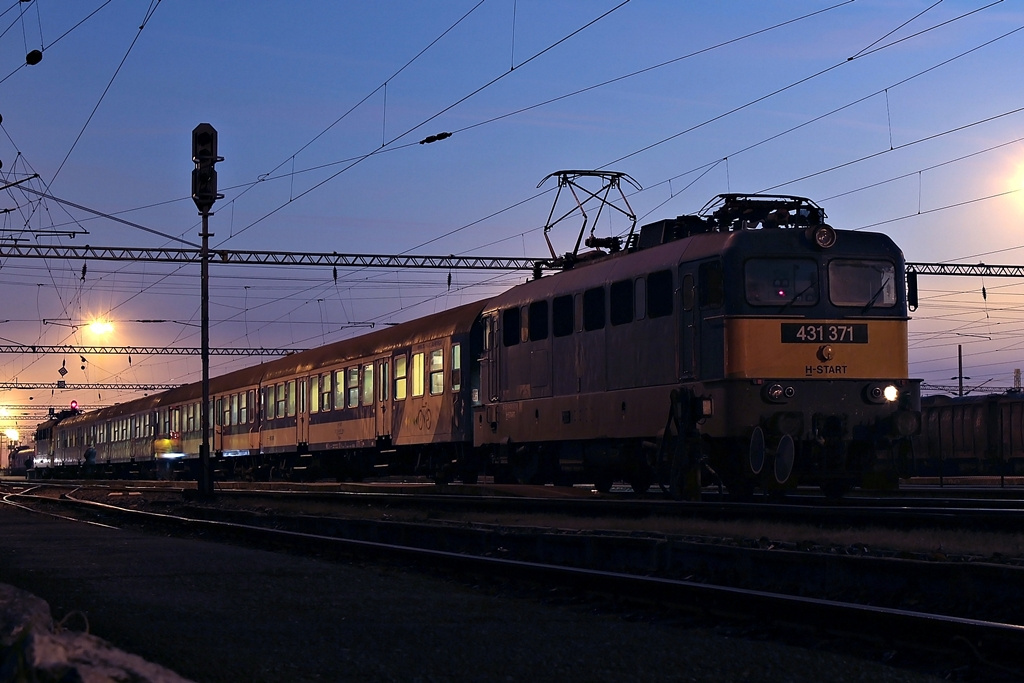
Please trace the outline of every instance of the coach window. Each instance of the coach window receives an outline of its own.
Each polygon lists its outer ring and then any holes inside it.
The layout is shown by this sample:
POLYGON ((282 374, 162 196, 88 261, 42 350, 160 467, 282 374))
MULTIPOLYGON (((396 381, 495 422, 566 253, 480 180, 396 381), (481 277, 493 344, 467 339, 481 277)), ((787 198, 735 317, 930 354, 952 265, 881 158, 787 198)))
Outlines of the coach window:
POLYGON ((346 369, 347 407, 352 408, 358 407, 359 403, 359 367, 355 366, 346 369))
POLYGON ((444 357, 444 349, 437 349, 430 352, 429 386, 431 395, 437 395, 443 393, 444 389, 444 365, 443 361, 444 357))
POLYGON ((331 373, 325 373, 319 376, 320 398, 320 407, 321 411, 327 412, 331 410, 332 405, 331 398, 332 394, 331 373))
POLYGON ((276 404, 273 399, 273 384, 267 387, 263 387, 261 393, 263 397, 263 417, 268 420, 273 420, 276 416, 273 410, 276 404))
POLYGON ((296 414, 296 380, 289 380, 285 385, 286 415, 290 417, 296 414))
POLYGON ((362 374, 362 405, 367 406, 373 405, 374 397, 374 376, 373 363, 363 365, 362 374))
POLYGON ((241 394, 239 402, 239 424, 248 424, 250 421, 250 417, 249 406, 251 402, 252 392, 250 389, 249 391, 241 394))
POLYGON ((279 383, 275 385, 276 403, 275 412, 277 417, 282 418, 287 416, 287 388, 285 383, 279 383))
POLYGON ((395 389, 394 394, 395 400, 405 400, 407 393, 407 358, 404 354, 399 356, 394 356, 395 380, 395 389))
POLYGON ((583 297, 583 325, 585 331, 591 331, 603 329, 605 325, 605 291, 603 287, 599 287, 584 291, 583 297))
POLYGON ((320 377, 314 374, 310 379, 309 385, 310 393, 309 399, 310 403, 310 415, 319 412, 320 404, 320 377))
POLYGON ((239 398, 238 394, 233 394, 231 397, 230 424, 231 426, 235 426, 240 423, 238 417, 239 415, 239 398))
POLYGON ((335 410, 342 410, 345 406, 345 391, 346 387, 345 380, 345 370, 335 371, 333 380, 334 382, 334 395, 333 403, 335 410))
POLYGON ((546 299, 529 304, 528 313, 529 341, 537 341, 547 339, 548 335, 548 303, 546 299))
POLYGON ((633 280, 624 280, 612 283, 610 287, 610 321, 613 326, 621 325, 631 323, 634 318, 634 303, 633 280))
POLYGON ((502 328, 502 333, 503 345, 507 347, 513 346, 519 344, 521 331, 520 330, 520 312, 519 308, 510 308, 503 311, 502 328))
POLYGON ((304 415, 307 411, 306 399, 307 401, 307 382, 305 378, 296 380, 296 389, 295 394, 297 405, 297 412, 304 415))
POLYGON ((700 294, 700 304, 704 307, 720 307, 724 302, 724 291, 722 267, 720 261, 708 261, 700 264, 698 270, 698 279, 700 294))
POLYGON ((564 296, 555 297, 552 302, 552 328, 553 336, 558 337, 563 337, 571 335, 574 330, 574 309, 572 295, 562 295, 564 296))
POLYGON ((420 397, 424 395, 425 387, 424 366, 425 354, 421 352, 412 355, 412 359, 410 371, 411 377, 411 397, 420 397))
POLYGON ((664 317, 672 314, 673 289, 672 274, 668 269, 649 274, 647 278, 647 311, 650 318, 664 317))
POLYGON ((461 344, 452 344, 452 370, 451 374, 452 380, 452 390, 456 392, 461 389, 462 374, 461 371, 461 344))
POLYGON ((384 359, 380 364, 380 380, 379 385, 380 401, 384 402, 389 399, 389 363, 384 359))

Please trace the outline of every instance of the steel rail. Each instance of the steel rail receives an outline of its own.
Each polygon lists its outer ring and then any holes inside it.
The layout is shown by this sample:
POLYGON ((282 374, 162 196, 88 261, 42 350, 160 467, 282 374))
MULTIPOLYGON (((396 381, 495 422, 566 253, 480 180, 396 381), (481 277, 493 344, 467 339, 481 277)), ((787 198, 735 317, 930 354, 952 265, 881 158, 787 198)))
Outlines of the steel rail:
POLYGON ((329 549, 348 555, 368 556, 526 581, 559 584, 575 589, 678 608, 723 618, 755 618, 773 623, 811 626, 864 640, 898 643, 928 650, 960 651, 988 667, 1019 672, 1019 653, 1024 644, 1024 626, 997 622, 785 594, 672 579, 426 549, 219 521, 194 519, 137 510, 81 499, 69 494, 58 500, 46 498, 48 502, 67 503, 153 522, 167 523, 262 543, 271 541, 281 547, 329 549))

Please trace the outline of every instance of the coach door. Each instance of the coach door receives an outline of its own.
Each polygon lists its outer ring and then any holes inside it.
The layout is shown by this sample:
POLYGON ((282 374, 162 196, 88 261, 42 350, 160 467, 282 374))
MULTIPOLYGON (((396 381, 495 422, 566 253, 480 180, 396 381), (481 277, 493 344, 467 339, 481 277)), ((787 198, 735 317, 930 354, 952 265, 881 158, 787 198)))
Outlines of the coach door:
POLYGON ((379 358, 374 363, 375 369, 374 371, 377 379, 375 392, 376 396, 374 402, 376 433, 378 443, 390 443, 392 432, 392 416, 390 408, 391 388, 391 368, 389 358, 379 358))
POLYGON ((292 390, 294 395, 292 399, 296 402, 296 444, 309 444, 309 413, 308 390, 308 383, 306 378, 302 378, 294 382, 289 383, 289 389, 292 390))

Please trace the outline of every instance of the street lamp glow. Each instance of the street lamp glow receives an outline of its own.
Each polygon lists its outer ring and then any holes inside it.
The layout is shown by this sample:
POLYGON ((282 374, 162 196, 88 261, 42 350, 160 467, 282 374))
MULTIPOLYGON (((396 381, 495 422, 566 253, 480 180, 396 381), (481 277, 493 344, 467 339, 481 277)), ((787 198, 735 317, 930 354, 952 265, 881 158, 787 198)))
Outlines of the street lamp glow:
POLYGON ((113 325, 109 321, 101 320, 96 320, 89 324, 88 328, 90 332, 96 335, 105 335, 111 333, 113 330, 113 325))
POLYGON ((15 429, 7 429, 4 433, 9 442, 17 442, 19 439, 19 432, 15 429))

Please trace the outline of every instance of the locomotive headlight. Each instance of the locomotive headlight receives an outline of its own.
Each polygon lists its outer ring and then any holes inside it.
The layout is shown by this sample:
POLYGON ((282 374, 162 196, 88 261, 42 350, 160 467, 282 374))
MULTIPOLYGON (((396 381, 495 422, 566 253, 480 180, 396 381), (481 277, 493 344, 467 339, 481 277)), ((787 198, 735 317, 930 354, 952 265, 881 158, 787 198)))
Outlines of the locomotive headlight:
POLYGON ((892 385, 887 385, 883 390, 883 395, 886 401, 893 402, 897 400, 899 396, 899 392, 896 386, 892 385))
POLYGON ((796 392, 794 387, 790 386, 784 386, 778 383, 773 383, 764 388, 764 396, 765 400, 775 403, 783 403, 794 397, 796 392))
POLYGON ((835 230, 827 224, 823 224, 813 228, 810 236, 814 244, 821 249, 828 249, 835 245, 837 237, 835 230))

